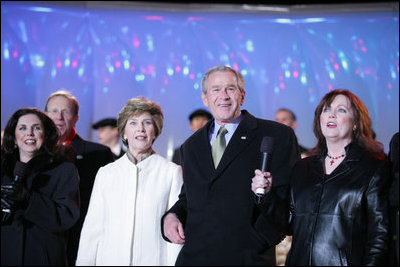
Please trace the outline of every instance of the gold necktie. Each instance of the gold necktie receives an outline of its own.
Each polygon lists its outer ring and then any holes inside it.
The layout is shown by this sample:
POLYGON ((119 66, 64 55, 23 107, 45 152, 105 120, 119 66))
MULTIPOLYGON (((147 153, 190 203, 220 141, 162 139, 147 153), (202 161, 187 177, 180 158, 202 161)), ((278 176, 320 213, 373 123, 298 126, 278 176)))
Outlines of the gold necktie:
POLYGON ((218 165, 226 147, 225 134, 227 133, 227 129, 223 127, 221 127, 218 132, 218 134, 216 138, 213 142, 212 147, 212 155, 215 168, 217 168, 218 165))

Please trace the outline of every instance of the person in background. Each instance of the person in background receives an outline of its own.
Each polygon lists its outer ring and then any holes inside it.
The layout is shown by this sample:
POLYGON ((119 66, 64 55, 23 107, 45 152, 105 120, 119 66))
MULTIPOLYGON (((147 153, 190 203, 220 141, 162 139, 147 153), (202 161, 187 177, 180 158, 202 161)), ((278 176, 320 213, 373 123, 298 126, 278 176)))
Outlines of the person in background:
POLYGON ((398 241, 399 234, 399 131, 392 136, 390 141, 389 148, 389 154, 388 156, 391 163, 392 175, 392 182, 389 195, 390 207, 391 233, 390 256, 390 266, 399 266, 399 239, 398 241))
POLYGON ((3 142, 4 130, 1 130, 1 145, 3 142))
MULTIPOLYGON (((287 194, 287 202, 277 194, 278 190, 272 188, 267 195, 268 213, 275 220, 275 224, 288 234, 293 236, 291 247, 286 262, 290 266, 342 266, 353 265, 358 266, 387 265, 387 257, 389 238, 388 193, 390 182, 390 169, 384 153, 382 144, 373 139, 370 119, 367 108, 359 98, 348 90, 337 90, 327 93, 316 108, 313 125, 318 144, 311 151, 312 155, 299 161, 292 171, 290 187, 287 194)), ((253 177, 252 190, 256 191, 258 182, 265 179, 260 173, 253 177)))
MULTIPOLYGON (((258 198, 250 189, 251 179, 256 169, 260 167, 263 158, 260 147, 265 136, 273 138, 275 143, 270 163, 270 172, 278 177, 275 181, 276 185, 289 183, 289 176, 291 168, 300 157, 298 152, 296 138, 292 129, 276 122, 256 118, 245 110, 241 110, 245 97, 245 84, 241 73, 227 66, 216 66, 207 71, 201 82, 203 104, 208 107, 214 118, 185 141, 180 150, 184 182, 178 201, 164 214, 161 229, 164 239, 170 242, 184 245, 176 261, 176 265, 197 265, 201 266, 232 265, 275 265, 275 245, 283 239, 282 233, 270 222, 270 218, 262 213, 263 197, 258 198)), ((270 173, 263 173, 269 177, 270 173)))
POLYGON ((66 245, 67 231, 75 224, 79 217, 79 175, 73 163, 69 162, 57 145, 58 137, 58 131, 51 119, 43 112, 35 108, 21 108, 12 115, 5 128, 4 140, 1 149, 1 203, 2 213, 1 236, 1 266, 67 266, 66 245))
POLYGON ((93 129, 97 130, 97 135, 100 143, 110 148, 113 154, 115 160, 121 157, 125 154, 125 151, 119 141, 119 137, 117 125, 117 120, 114 118, 105 118, 95 123, 92 127, 93 129))
MULTIPOLYGON (((196 109, 196 110, 192 112, 189 116, 189 126, 191 130, 193 133, 204 126, 208 121, 212 119, 212 115, 207 110, 203 109, 196 109)), ((180 165, 180 159, 179 148, 175 148, 172 158, 172 162, 176 163, 176 164, 180 165)))
MULTIPOLYGON (((276 121, 285 125, 292 128, 294 132, 295 131, 297 127, 297 118, 295 114, 292 110, 285 108, 280 108, 276 111, 275 116, 275 121, 276 121)), ((286 236, 284 240, 276 246, 276 254, 277 266, 283 266, 286 260, 286 257, 291 245, 292 236, 286 236)), ((302 158, 306 157, 308 154, 307 155, 308 148, 306 148, 299 144, 298 147, 302 158)))
POLYGON ((155 152, 152 146, 157 137, 161 134, 163 125, 163 114, 160 107, 157 103, 142 97, 130 99, 119 113, 117 125, 121 139, 128 149, 126 154, 116 161, 101 168, 97 174, 88 211, 81 234, 77 261, 77 265, 146 266, 173 265, 182 246, 165 242, 162 238, 159 231, 162 214, 176 202, 183 182, 181 167, 169 161, 155 152))
POLYGON ((57 127, 60 134, 59 143, 68 149, 73 150, 75 154, 74 163, 78 170, 80 178, 80 198, 81 202, 80 213, 80 217, 78 221, 70 231, 70 235, 68 241, 68 257, 70 266, 74 266, 79 243, 80 233, 87 210, 94 181, 97 172, 99 168, 113 161, 113 155, 110 149, 106 146, 93 142, 82 139, 76 132, 75 126, 79 118, 79 104, 76 98, 70 93, 64 90, 60 90, 51 94, 47 100, 45 110, 48 115, 53 121, 57 127))
MULTIPOLYGON (((285 108, 281 108, 277 110, 275 114, 275 121, 276 121, 290 127, 295 131, 297 126, 297 120, 296 116, 292 110, 285 108)), ((307 152, 309 149, 304 147, 299 144, 298 146, 301 154, 302 159, 303 158, 307 156, 307 152)))

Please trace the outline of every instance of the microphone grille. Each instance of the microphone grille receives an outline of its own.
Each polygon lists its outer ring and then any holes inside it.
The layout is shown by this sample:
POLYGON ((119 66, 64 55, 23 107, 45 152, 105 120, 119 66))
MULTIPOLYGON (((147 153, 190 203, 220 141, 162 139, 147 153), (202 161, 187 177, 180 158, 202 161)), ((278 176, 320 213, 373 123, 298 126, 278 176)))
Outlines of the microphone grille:
POLYGON ((274 138, 269 136, 264 136, 261 143, 260 150, 262 153, 266 153, 271 154, 273 152, 274 148, 274 138))

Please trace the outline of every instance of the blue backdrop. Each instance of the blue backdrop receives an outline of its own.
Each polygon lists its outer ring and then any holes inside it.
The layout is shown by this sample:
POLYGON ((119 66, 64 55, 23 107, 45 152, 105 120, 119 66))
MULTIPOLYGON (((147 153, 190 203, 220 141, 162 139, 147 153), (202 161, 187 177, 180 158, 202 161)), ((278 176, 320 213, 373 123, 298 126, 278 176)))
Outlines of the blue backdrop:
POLYGON ((122 6, 111 3, 103 7, 89 1, 78 4, 59 4, 39 2, 15 2, 1 1, 1 125, 3 129, 12 112, 21 107, 33 105, 43 110, 47 98, 52 92, 64 88, 76 96, 81 106, 77 129, 79 134, 86 139, 97 141, 96 132, 90 128, 92 124, 103 117, 116 116, 128 99, 137 96, 145 96, 159 103, 164 113, 164 125, 163 132, 154 145, 155 150, 163 156, 170 157, 174 147, 180 145, 191 133, 188 126, 188 116, 194 109, 203 107, 200 92, 200 80, 205 71, 212 66, 220 64, 228 65, 240 71, 244 75, 247 90, 244 108, 256 116, 267 119, 274 119, 274 112, 281 107, 290 108, 297 114, 299 126, 296 131, 300 143, 311 148, 315 143, 312 127, 314 109, 322 97, 330 90, 337 88, 349 89, 361 98, 369 109, 377 139, 383 143, 387 153, 389 140, 399 128, 399 19, 398 3, 387 5, 379 4, 374 8, 353 5, 346 8, 335 8, 328 6, 324 9, 305 8, 300 11, 285 9, 273 11, 252 10, 232 5, 230 11, 209 5, 206 10, 173 5, 169 8, 145 7, 126 2, 122 6))

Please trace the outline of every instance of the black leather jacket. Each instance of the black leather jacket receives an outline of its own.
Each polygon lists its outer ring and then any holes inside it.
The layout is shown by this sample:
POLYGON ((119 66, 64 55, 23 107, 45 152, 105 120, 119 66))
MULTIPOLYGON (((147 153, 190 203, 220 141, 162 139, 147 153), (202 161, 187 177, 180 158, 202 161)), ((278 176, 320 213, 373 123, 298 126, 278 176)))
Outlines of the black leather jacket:
MULTIPOLYGON (((324 175, 323 163, 326 151, 319 156, 315 156, 303 159, 294 167, 291 180, 290 195, 290 207, 291 213, 290 224, 285 227, 288 235, 293 235, 292 245, 286 261, 286 265, 308 266, 313 265, 319 266, 326 265, 335 266, 358 265, 381 265, 385 263, 389 240, 388 229, 388 187, 390 171, 387 162, 373 157, 366 151, 356 144, 351 144, 346 147, 346 157, 338 167, 329 175, 324 175)), ((281 222, 281 226, 285 226, 285 222, 281 222)))

